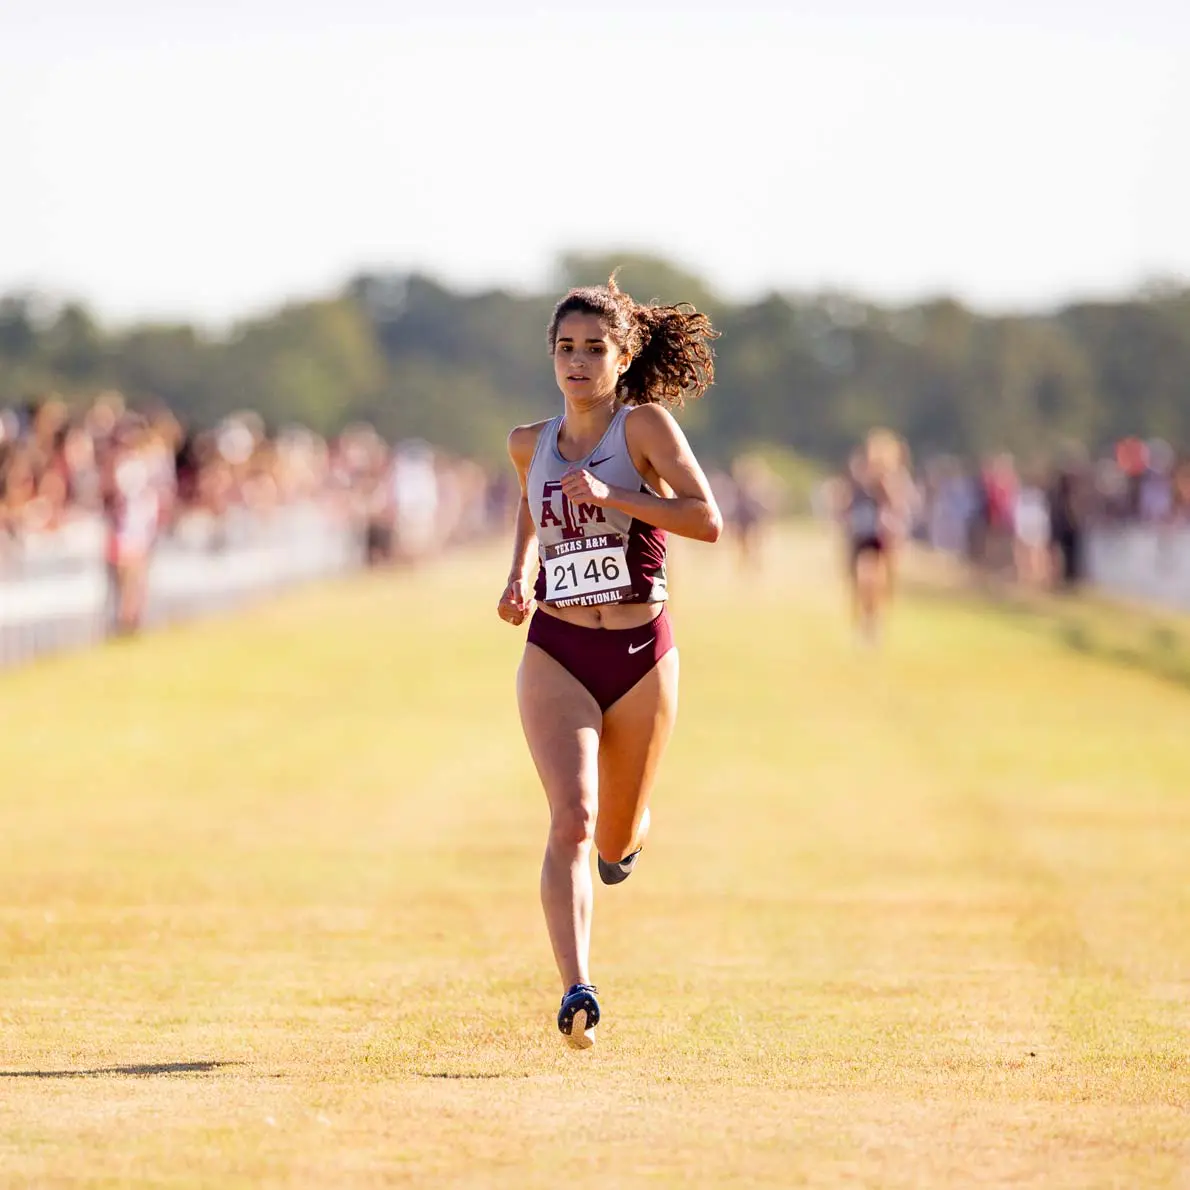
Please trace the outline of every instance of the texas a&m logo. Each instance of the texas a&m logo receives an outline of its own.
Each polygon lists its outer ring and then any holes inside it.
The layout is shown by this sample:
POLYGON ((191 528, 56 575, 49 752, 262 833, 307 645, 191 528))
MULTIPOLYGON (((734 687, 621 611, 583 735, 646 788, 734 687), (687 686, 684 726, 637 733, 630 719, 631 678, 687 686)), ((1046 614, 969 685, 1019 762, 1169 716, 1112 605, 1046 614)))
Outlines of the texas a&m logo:
POLYGON ((548 481, 543 484, 542 499, 542 513, 540 527, 545 528, 551 526, 562 529, 564 538, 571 539, 583 536, 583 526, 591 522, 607 523, 603 509, 594 505, 581 503, 576 506, 562 493, 562 484, 557 481, 548 481), (554 495, 560 496, 561 519, 555 510, 554 495))

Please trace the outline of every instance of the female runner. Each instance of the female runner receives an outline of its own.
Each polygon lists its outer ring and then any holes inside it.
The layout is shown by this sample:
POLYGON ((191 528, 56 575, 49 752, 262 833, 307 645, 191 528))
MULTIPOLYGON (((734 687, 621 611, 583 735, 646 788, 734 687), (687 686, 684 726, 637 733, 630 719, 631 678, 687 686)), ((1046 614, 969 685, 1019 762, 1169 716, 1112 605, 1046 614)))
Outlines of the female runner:
POLYGON ((511 571, 497 610, 503 620, 519 626, 535 604, 516 685, 525 736, 549 803, 550 819, 540 889, 546 922, 564 993, 557 1019, 559 1031, 576 1049, 592 1046, 600 1009, 588 970, 593 894, 589 852, 595 844, 599 874, 607 885, 626 880, 639 858, 649 827, 648 798, 677 710, 678 656, 666 607, 666 533, 715 542, 723 521, 702 469, 669 409, 703 393, 714 379, 710 341, 717 336, 707 317, 688 306, 641 306, 617 287, 614 276, 606 286, 572 289, 556 306, 548 328, 548 343, 564 405, 559 417, 512 430, 508 446, 521 486, 511 571))
POLYGON ((882 620, 892 597, 896 573, 897 550, 907 530, 911 502, 905 451, 899 439, 886 431, 873 431, 862 446, 853 453, 840 512, 845 529, 854 624, 860 641, 869 645, 878 642, 882 620))

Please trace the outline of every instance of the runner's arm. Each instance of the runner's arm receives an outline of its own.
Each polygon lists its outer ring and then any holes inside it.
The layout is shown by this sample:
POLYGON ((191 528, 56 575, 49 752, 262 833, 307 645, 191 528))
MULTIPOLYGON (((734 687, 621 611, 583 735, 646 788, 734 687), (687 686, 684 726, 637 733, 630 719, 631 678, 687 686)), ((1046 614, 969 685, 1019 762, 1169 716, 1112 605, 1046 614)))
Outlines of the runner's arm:
POLYGON ((722 531, 723 518, 709 484, 681 428, 669 412, 658 405, 647 405, 633 411, 626 424, 630 450, 640 472, 653 471, 673 496, 659 496, 651 493, 606 485, 586 471, 573 471, 563 478, 563 490, 570 500, 614 508, 646 523, 677 535, 709 542, 717 541, 722 531))
POLYGON ((518 477, 520 495, 515 522, 512 559, 508 577, 509 584, 519 581, 527 585, 534 560, 536 530, 527 492, 527 473, 541 428, 540 424, 518 427, 511 432, 508 441, 508 451, 518 477))
POLYGON ((512 560, 508 576, 508 583, 521 582, 527 586, 535 557, 535 527, 527 496, 522 494, 519 502, 515 521, 512 560))

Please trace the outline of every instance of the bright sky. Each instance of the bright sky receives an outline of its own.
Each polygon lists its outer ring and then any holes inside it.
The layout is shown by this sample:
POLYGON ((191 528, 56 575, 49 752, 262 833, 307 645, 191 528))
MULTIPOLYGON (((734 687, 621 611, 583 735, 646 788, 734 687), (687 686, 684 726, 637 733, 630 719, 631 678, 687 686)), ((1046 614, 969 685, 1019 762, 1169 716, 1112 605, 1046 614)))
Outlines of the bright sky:
POLYGON ((103 0, 4 0, 0 15, 0 291, 31 285, 83 297, 107 320, 176 316, 217 322, 340 285, 355 269, 421 268, 458 287, 544 287, 558 252, 637 248, 670 256, 734 297, 832 286, 893 302, 945 291, 985 308, 1038 307, 1072 296, 1121 292, 1152 275, 1190 277, 1190 5, 1183 0, 717 0, 620 0, 564 5, 541 0, 103 0))

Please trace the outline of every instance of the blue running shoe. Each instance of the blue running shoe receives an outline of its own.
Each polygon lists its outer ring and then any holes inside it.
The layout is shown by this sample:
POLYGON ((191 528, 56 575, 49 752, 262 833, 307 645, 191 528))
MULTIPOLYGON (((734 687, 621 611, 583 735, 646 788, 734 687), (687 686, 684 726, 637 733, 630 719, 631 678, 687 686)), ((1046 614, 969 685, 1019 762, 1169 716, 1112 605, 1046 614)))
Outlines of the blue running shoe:
POLYGON ((590 1048, 594 1043, 594 1030, 600 1019, 600 1009, 596 997, 597 988, 588 984, 576 984, 569 989, 562 999, 557 1021, 559 1030, 568 1044, 574 1048, 583 1049, 590 1048))
POLYGON ((626 880, 631 873, 643 849, 639 848, 616 863, 608 863, 601 856, 597 856, 597 867, 601 880, 607 885, 614 885, 626 880))

